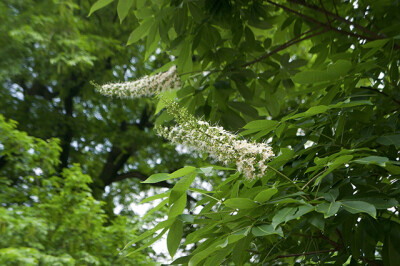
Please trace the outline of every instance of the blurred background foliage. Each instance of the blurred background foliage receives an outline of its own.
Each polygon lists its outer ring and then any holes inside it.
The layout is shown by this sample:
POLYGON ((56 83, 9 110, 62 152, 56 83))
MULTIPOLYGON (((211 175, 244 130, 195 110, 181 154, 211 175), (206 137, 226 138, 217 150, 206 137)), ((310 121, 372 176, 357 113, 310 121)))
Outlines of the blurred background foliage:
MULTIPOLYGON (((139 183, 152 173, 159 171, 172 171, 193 160, 183 153, 177 155, 175 148, 154 136, 151 116, 155 105, 145 99, 135 101, 111 100, 96 93, 90 81, 101 83, 130 80, 150 73, 170 59, 160 49, 144 60, 143 43, 127 47, 125 43, 130 31, 138 22, 129 18, 121 26, 115 10, 104 10, 90 17, 86 17, 94 1, 70 0, 59 0, 30 1, 0 1, 0 111, 1 115, 0 142, 0 189, 1 193, 0 218, 0 265, 149 265, 151 257, 159 256, 149 248, 133 259, 128 260, 120 256, 121 249, 133 235, 144 230, 141 226, 153 223, 156 218, 163 215, 161 210, 143 222, 138 220, 138 214, 131 205, 156 192, 152 186, 139 183)), ((160 190, 171 185, 166 182, 153 187, 160 190)))

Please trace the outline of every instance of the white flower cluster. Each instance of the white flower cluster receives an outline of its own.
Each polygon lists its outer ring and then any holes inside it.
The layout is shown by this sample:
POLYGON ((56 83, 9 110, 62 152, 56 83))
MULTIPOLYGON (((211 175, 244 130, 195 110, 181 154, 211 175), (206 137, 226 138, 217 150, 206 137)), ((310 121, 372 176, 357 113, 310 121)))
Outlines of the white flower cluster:
POLYGON ((272 158, 274 154, 270 146, 264 143, 251 143, 245 140, 240 140, 237 135, 231 133, 218 126, 211 126, 208 122, 197 120, 191 116, 184 110, 178 110, 176 104, 170 104, 170 108, 169 112, 173 114, 177 119, 178 125, 171 127, 160 127, 156 128, 158 134, 174 143, 182 144, 210 154, 210 156, 222 162, 226 165, 231 163, 235 163, 238 171, 244 174, 250 181, 257 177, 261 177, 265 174, 267 167, 266 162, 272 158))
POLYGON ((159 93, 168 89, 178 88, 181 86, 181 82, 176 70, 176 66, 173 66, 166 72, 159 73, 155 75, 151 76, 146 76, 138 80, 131 82, 117 83, 113 83, 107 84, 100 86, 98 90, 104 95, 109 96, 116 96, 122 98, 133 98, 151 96, 159 93))

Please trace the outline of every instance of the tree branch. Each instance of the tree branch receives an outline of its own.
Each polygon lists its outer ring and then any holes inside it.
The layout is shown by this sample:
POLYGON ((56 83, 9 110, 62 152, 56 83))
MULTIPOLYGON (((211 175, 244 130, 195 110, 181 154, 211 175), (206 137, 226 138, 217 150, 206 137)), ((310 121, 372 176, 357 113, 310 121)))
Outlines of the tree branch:
POLYGON ((337 14, 332 13, 323 8, 321 8, 315 5, 304 2, 306 1, 298 0, 287 0, 290 2, 298 4, 314 10, 322 13, 322 12, 336 19, 337 20, 342 22, 346 24, 354 26, 354 28, 358 29, 364 32, 365 33, 370 35, 377 39, 387 37, 383 35, 372 31, 356 23, 350 21, 342 17, 341 17, 337 14))
POLYGON ((355 33, 350 32, 340 29, 333 27, 331 28, 328 24, 324 23, 321 22, 311 17, 305 15, 297 11, 290 8, 274 2, 269 0, 266 0, 266 2, 281 8, 285 10, 295 14, 313 23, 324 27, 328 29, 328 30, 332 30, 337 32, 343 34, 357 38, 362 39, 370 40, 374 40, 376 38, 370 38, 372 37, 365 36, 355 33))
POLYGON ((22 88, 25 95, 35 96, 39 96, 44 98, 45 99, 50 101, 58 95, 58 93, 54 92, 50 92, 48 88, 43 84, 37 80, 33 80, 32 85, 28 87, 27 83, 26 78, 21 76, 16 76, 13 78, 11 78, 11 82, 16 84, 20 86, 22 88))
POLYGON ((322 1, 323 0, 319 0, 321 6, 323 10, 327 20, 327 22, 330 28, 332 29, 332 25, 331 25, 329 17, 327 11, 324 7, 322 1))
MULTIPOLYGON (((61 145, 62 151, 60 155, 60 172, 64 168, 68 166, 68 162, 70 154, 71 144, 72 139, 74 134, 72 125, 74 106, 74 99, 78 94, 85 81, 82 80, 77 84, 68 89, 68 94, 64 100, 63 98, 65 114, 65 119, 67 121, 63 123, 64 127, 64 131, 61 137, 61 145)), ((70 79, 75 81, 78 78, 72 73, 71 77, 70 79)))
POLYGON ((4 167, 6 165, 7 161, 6 156, 1 156, 0 159, 0 169, 4 167))
MULTIPOLYGON (((325 253, 335 252, 339 250, 334 249, 330 249, 328 250, 323 250, 308 252, 302 253, 288 254, 284 255, 280 255, 276 257, 275 258, 275 259, 291 257, 297 257, 311 255, 325 253)), ((249 251, 256 254, 260 254, 260 252, 255 250, 247 250, 249 251)))
POLYGON ((328 31, 327 29, 306 36, 302 38, 298 38, 317 29, 321 27, 317 27, 315 28, 310 30, 306 32, 301 35, 296 37, 281 45, 272 51, 252 61, 246 63, 241 66, 243 68, 259 62, 274 54, 278 53, 278 52, 287 48, 295 44, 300 42, 311 38, 322 34, 328 31))
POLYGON ((321 239, 332 245, 335 249, 340 250, 342 248, 341 244, 338 243, 334 241, 322 234, 321 230, 319 233, 320 234, 316 236, 303 234, 299 233, 294 233, 293 235, 304 237, 306 238, 321 239))
POLYGON ((384 92, 383 92, 371 87, 362 86, 359 88, 369 90, 382 95, 389 98, 395 103, 399 105, 400 105, 400 101, 396 99, 384 92))
POLYGON ((336 249, 329 249, 327 250, 321 250, 309 252, 301 253, 292 254, 282 255, 277 256, 276 258, 282 258, 293 257, 297 257, 311 255, 334 252, 339 251, 336 249))

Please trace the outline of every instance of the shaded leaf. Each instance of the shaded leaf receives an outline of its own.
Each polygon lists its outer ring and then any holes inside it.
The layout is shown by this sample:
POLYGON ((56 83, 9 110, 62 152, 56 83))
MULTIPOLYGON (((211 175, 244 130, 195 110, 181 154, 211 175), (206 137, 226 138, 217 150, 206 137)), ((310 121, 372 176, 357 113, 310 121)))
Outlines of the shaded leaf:
POLYGON ((154 22, 154 19, 150 18, 148 18, 141 23, 140 26, 135 29, 130 35, 128 39, 127 44, 128 45, 135 43, 141 39, 146 36, 154 22))
POLYGON ((269 188, 267 189, 262 191, 258 193, 254 199, 254 200, 258 202, 263 203, 267 201, 274 195, 278 192, 278 189, 274 188, 269 188))
POLYGON ((324 218, 328 218, 336 214, 339 210, 341 206, 341 203, 338 201, 335 202, 325 203, 318 204, 316 207, 316 211, 324 214, 324 218))
POLYGON ((371 204, 366 202, 360 201, 341 201, 342 205, 344 208, 346 210, 351 213, 355 214, 360 213, 366 213, 370 215, 375 218, 376 218, 376 208, 371 204))
POLYGON ((167 240, 167 245, 168 251, 171 257, 175 257, 174 256, 180 244, 183 233, 183 224, 181 220, 177 219, 176 219, 174 223, 171 226, 168 233, 167 240))
POLYGON ((132 7, 134 0, 119 0, 118 3, 117 7, 117 11, 121 24, 122 22, 128 14, 131 7, 132 7))
POLYGON ((251 200, 247 198, 232 198, 227 200, 223 203, 227 206, 231 208, 238 209, 249 209, 258 207, 259 205, 252 200, 251 200))
POLYGON ((112 0, 99 0, 93 4, 91 8, 88 16, 89 16, 96 11, 108 5, 112 2, 114 1, 112 0))
POLYGON ((265 224, 267 225, 259 225, 252 228, 252 234, 255 236, 264 236, 268 235, 277 234, 283 237, 283 232, 280 226, 276 229, 271 225, 269 224, 265 224))

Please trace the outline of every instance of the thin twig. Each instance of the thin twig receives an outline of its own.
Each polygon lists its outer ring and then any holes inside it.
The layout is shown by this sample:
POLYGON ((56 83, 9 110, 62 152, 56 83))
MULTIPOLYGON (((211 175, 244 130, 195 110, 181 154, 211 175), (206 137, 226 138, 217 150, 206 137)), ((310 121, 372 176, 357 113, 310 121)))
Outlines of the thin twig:
POLYGON ((289 181, 300 191, 302 190, 296 183, 287 176, 281 172, 269 165, 268 164, 268 168, 272 169, 274 171, 278 174, 280 175, 289 181))
MULTIPOLYGON (((372 36, 377 39, 382 38, 386 37, 385 36, 372 31, 356 23, 350 21, 342 17, 341 17, 337 14, 332 13, 315 5, 304 2, 306 1, 296 0, 287 0, 290 2, 298 4, 309 8, 319 12, 324 12, 325 14, 330 16, 346 24, 354 26, 354 28, 358 29, 372 36)), ((336 5, 334 5, 334 6, 336 10, 336 5)))
POLYGON ((315 176, 306 183, 301 189, 302 190, 303 190, 313 181, 321 175, 327 171, 326 167, 325 170, 321 172, 317 175, 315 176))
POLYGON ((243 68, 259 62, 274 54, 291 46, 302 41, 309 39, 316 36, 324 33, 328 31, 327 29, 316 33, 308 35, 304 37, 299 39, 300 38, 296 37, 289 41, 283 44, 272 51, 252 61, 246 63, 241 66, 243 68))
POLYGON ((361 39, 372 40, 376 39, 371 37, 365 36, 355 33, 350 32, 345 30, 333 27, 334 28, 330 28, 330 26, 325 23, 322 22, 311 17, 305 15, 297 11, 285 6, 274 2, 269 0, 266 0, 266 2, 281 8, 285 10, 295 14, 318 25, 322 26, 330 30, 336 31, 336 32, 350 36, 361 39))
POLYGON ((328 24, 331 29, 332 29, 332 27, 328 14, 327 10, 325 9, 323 5, 322 0, 319 0, 321 6, 325 14, 327 21, 328 24))
POLYGON ((328 250, 321 250, 309 252, 293 254, 281 255, 280 255, 275 258, 282 258, 293 257, 297 257, 311 255, 325 253, 335 252, 339 250, 335 249, 330 249, 328 250))
POLYGON ((386 93, 378 90, 371 87, 362 86, 359 88, 369 90, 382 95, 389 98, 394 102, 399 105, 400 105, 400 101, 392 97, 386 93))
POLYGON ((303 234, 299 233, 295 233, 292 235, 299 236, 306 238, 317 239, 321 239, 329 243, 338 250, 342 249, 341 248, 341 245, 338 243, 332 240, 325 236, 320 232, 319 231, 320 235, 316 236, 303 234))
POLYGON ((335 3, 335 0, 332 0, 332 3, 333 5, 337 16, 339 16, 339 13, 337 7, 335 3))

